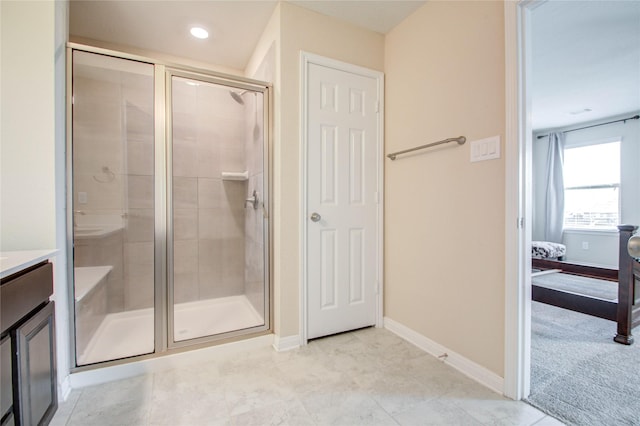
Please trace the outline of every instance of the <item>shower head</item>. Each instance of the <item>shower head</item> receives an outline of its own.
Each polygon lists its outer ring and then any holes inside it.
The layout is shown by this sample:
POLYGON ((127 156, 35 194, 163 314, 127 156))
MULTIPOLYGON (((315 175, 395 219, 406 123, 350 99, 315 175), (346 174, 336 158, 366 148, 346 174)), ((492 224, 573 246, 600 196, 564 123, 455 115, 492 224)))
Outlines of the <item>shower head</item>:
POLYGON ((246 90, 240 93, 232 91, 230 91, 230 94, 233 99, 238 103, 241 105, 244 105, 244 100, 242 99, 242 95, 243 95, 247 92, 246 90))

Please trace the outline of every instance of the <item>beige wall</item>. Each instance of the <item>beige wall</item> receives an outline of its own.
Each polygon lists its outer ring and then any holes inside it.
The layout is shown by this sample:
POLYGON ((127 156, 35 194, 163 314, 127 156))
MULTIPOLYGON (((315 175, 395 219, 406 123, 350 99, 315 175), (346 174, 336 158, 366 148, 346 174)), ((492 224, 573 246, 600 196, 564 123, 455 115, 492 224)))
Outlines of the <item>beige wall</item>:
POLYGON ((0 79, 1 83, 0 134, 0 250, 59 249, 54 259, 54 299, 56 303, 57 369, 60 397, 65 389, 64 382, 69 373, 69 317, 67 301, 65 188, 65 107, 66 103, 65 82, 65 46, 67 39, 67 1, 0 1, 0 79))
POLYGON ((275 210, 274 219, 275 257, 274 261, 276 294, 275 310, 279 315, 276 332, 281 337, 299 334, 300 240, 299 230, 300 210, 300 174, 299 105, 300 93, 300 52, 305 51, 381 71, 384 65, 384 37, 380 34, 358 28, 338 20, 284 2, 280 4, 281 34, 281 63, 280 108, 275 110, 281 121, 280 137, 274 143, 274 180, 275 210))
POLYGON ((56 244, 55 179, 55 113, 54 104, 55 86, 54 61, 55 53, 54 32, 55 15, 54 2, 31 2, 1 1, 0 6, 2 19, 1 32, 1 88, 2 92, 1 115, 1 202, 0 249, 9 250, 54 248, 56 244))
MULTIPOLYGON (((385 315, 501 376, 504 362, 504 158, 470 164, 468 142, 465 146, 449 145, 386 162, 385 207, 385 315)), ((385 41, 386 107, 386 153, 463 134, 470 141, 496 135, 504 139, 504 55, 503 6, 501 2, 463 1, 457 2, 429 2, 388 34, 385 41)))

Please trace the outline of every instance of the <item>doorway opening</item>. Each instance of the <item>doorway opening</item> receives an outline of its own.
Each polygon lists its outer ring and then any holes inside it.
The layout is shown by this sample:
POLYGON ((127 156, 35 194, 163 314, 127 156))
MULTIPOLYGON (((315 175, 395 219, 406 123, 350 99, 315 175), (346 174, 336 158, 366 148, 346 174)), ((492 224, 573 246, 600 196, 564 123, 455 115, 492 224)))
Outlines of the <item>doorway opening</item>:
MULTIPOLYGON (((510 13, 512 28, 518 28, 512 33, 518 35, 510 45, 515 48, 510 59, 508 46, 507 51, 509 67, 508 72, 514 71, 513 76, 517 75, 517 84, 507 87, 518 88, 507 99, 515 102, 510 110, 518 113, 506 121, 507 125, 518 144, 516 154, 511 156, 513 168, 509 171, 518 170, 513 176, 517 183, 511 187, 517 189, 507 194, 515 195, 513 204, 518 207, 517 219, 519 227, 513 238, 508 238, 507 245, 517 242, 518 255, 511 275, 507 274, 507 303, 513 303, 517 300, 518 314, 513 316, 507 304, 507 321, 515 320, 507 326, 506 393, 516 398, 525 398, 539 392, 540 388, 550 376, 540 373, 540 343, 545 331, 540 320, 546 314, 547 331, 553 330, 556 319, 560 330, 560 320, 573 317, 575 321, 587 323, 598 319, 562 309, 552 308, 531 301, 531 239, 537 240, 540 233, 539 222, 544 210, 537 201, 537 194, 542 189, 536 175, 540 162, 536 162, 537 150, 550 134, 555 132, 565 134, 567 144, 564 150, 578 147, 602 145, 619 139, 637 139, 640 135, 636 120, 622 120, 618 123, 610 124, 617 118, 634 117, 640 107, 637 103, 624 110, 604 113, 606 99, 598 99, 598 108, 571 109, 563 116, 556 111, 554 119, 561 119, 566 121, 542 125, 536 122, 536 105, 540 105, 543 99, 538 93, 539 88, 531 85, 533 78, 538 86, 544 79, 536 64, 541 65, 531 44, 540 26, 553 26, 549 19, 536 26, 532 19, 536 15, 542 16, 548 7, 552 8, 573 7, 572 18, 589 20, 591 33, 598 34, 598 42, 603 44, 606 39, 600 32, 606 30, 605 21, 610 21, 617 32, 623 31, 626 20, 637 22, 634 14, 640 10, 622 12, 617 19, 604 19, 605 14, 617 12, 603 4, 584 2, 573 3, 533 2, 522 1, 515 5, 505 6, 510 13), (589 8, 605 7, 603 11, 590 20, 584 18, 590 13, 589 8), (509 330, 517 330, 517 339, 510 339, 509 330), (510 377, 509 371, 518 371, 516 380, 510 377), (600 116, 586 115, 597 109, 600 116), (518 356, 508 356, 517 352, 518 356)), ((592 241, 579 240, 577 251, 575 247, 575 235, 589 235, 600 240, 607 236, 607 230, 566 229, 577 226, 565 226, 563 242, 566 246, 566 255, 578 262, 617 267, 617 242, 618 230, 609 232, 614 243, 614 249, 609 251, 616 259, 601 255, 598 260, 586 260, 586 255, 596 255, 597 248, 592 241)), ((554 339, 559 352, 553 355, 545 351, 542 360, 554 359, 558 363, 572 354, 586 356, 588 351, 581 351, 572 345, 572 338, 582 333, 582 327, 577 327, 574 321, 572 335, 565 339, 554 339)), ((623 349, 626 354, 629 349, 612 341, 616 333, 616 322, 605 321, 599 332, 587 334, 588 339, 602 339, 592 346, 601 345, 613 350, 623 349)), ((631 25, 630 31, 635 31, 635 37, 614 37, 609 39, 627 44, 627 39, 636 40, 622 50, 611 44, 605 51, 626 51, 625 56, 636 58, 633 66, 637 83, 639 50, 637 25, 631 25)), ((630 200, 625 198, 620 203, 618 212, 623 216, 620 223, 633 223, 639 219, 630 209, 622 207, 630 200)), ((593 61, 603 53, 597 51, 603 47, 597 43, 587 43, 586 37, 577 37, 573 37, 588 48, 589 58, 593 61)), ((594 222, 565 217, 565 224, 606 228, 607 221, 594 222)), ((573 60, 574 65, 581 68, 579 79, 584 79, 597 71, 602 63, 591 66, 581 66, 577 60, 573 60)), ((622 162, 629 160, 637 163, 640 159, 640 154, 635 151, 620 156, 620 180, 625 179, 622 162)), ((605 61, 608 72, 607 77, 617 81, 623 79, 616 70, 630 68, 612 66, 612 61, 605 61)), ((600 78, 597 84, 592 84, 579 91, 583 95, 602 87, 606 79, 600 78)), ((554 63, 550 70, 561 68, 566 75, 570 70, 557 61, 548 60, 542 64, 554 63)), ((622 184, 618 181, 606 183, 616 192, 622 184)), ((566 24, 556 27, 560 31, 570 31, 573 24, 566 24)), ((565 185, 564 192, 585 190, 578 185, 569 188, 565 185)), ((562 44, 560 36, 552 36, 556 45, 562 44)), ((558 392, 559 403, 568 392, 558 392)), ((582 372, 594 372, 595 368, 581 368, 582 372)), ((637 194, 637 188, 625 185, 637 194)), ((559 11, 555 10, 553 16, 560 17, 559 11)), ((573 207, 580 205, 570 200, 573 207)), ((584 359, 580 362, 590 362, 594 360, 584 359)), ((574 54, 581 54, 578 48, 574 54)), ((548 113, 551 108, 543 108, 548 113)), ((542 46, 538 40, 536 46, 542 46)), ((601 368, 607 368, 603 362, 601 368)), ((639 6, 630 4, 631 8, 639 6)))

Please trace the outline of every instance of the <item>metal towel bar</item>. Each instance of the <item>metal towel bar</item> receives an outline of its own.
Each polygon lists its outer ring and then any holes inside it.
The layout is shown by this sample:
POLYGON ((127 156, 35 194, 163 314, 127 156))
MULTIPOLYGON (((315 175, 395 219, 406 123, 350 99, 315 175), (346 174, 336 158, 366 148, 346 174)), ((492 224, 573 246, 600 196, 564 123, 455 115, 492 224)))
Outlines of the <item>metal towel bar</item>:
POLYGON ((455 138, 450 138, 436 142, 404 150, 389 154, 386 156, 392 160, 396 159, 397 155, 403 154, 439 145, 452 142, 456 142, 460 145, 463 145, 466 141, 466 137, 462 136, 455 138))

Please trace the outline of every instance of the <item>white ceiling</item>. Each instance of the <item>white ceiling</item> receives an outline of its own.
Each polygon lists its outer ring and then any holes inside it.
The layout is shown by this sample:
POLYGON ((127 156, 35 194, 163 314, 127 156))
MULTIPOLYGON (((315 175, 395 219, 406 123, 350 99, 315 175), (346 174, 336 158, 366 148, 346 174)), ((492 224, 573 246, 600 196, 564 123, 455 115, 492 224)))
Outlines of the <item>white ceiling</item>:
MULTIPOLYGON (((245 67, 276 5, 278 0, 208 0, 204 1, 174 0, 139 1, 123 0, 72 0, 70 7, 70 35, 144 49, 241 70, 245 67), (208 29, 211 36, 206 40, 197 40, 190 36, 189 30, 194 24, 208 29)), ((291 1, 297 5, 348 21, 356 25, 382 33, 386 33, 423 4, 424 0, 362 0, 356 1, 338 0, 291 1)))
POLYGON ((532 117, 534 129, 550 129, 614 116, 640 110, 640 1, 549 1, 534 10, 532 26, 532 117), (578 114, 570 114, 589 108, 593 111, 578 114))
POLYGON ((427 0, 288 0, 292 3, 320 13, 326 15, 345 20, 358 26, 383 34, 387 33, 424 4, 427 0))

